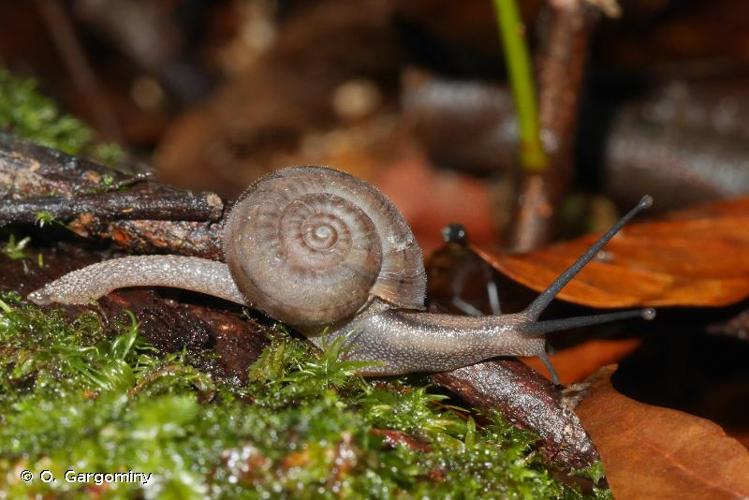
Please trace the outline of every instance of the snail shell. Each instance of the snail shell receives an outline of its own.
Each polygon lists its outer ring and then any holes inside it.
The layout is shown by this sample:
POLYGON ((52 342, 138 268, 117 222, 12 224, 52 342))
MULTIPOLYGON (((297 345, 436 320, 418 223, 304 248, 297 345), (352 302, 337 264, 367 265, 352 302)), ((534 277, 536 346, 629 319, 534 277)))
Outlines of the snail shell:
POLYGON ((376 296, 400 309, 424 309, 426 278, 421 251, 408 224, 393 203, 374 187, 345 173, 322 167, 297 167, 277 171, 258 180, 243 193, 230 213, 223 235, 225 257, 233 278, 249 304, 273 317, 297 326, 316 326, 329 324, 352 316, 376 296))

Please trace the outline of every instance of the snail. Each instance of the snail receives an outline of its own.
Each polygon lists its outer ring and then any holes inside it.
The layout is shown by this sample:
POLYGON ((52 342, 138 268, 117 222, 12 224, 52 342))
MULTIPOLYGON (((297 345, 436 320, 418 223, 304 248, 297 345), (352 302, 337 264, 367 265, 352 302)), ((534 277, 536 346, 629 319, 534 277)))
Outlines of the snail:
POLYGON ((452 370, 498 356, 540 356, 557 383, 558 379, 546 355, 545 333, 638 316, 648 320, 655 316, 651 308, 539 322, 538 318, 555 296, 635 214, 651 205, 652 199, 647 195, 564 272, 521 313, 476 317, 425 312, 426 278, 421 250, 407 222, 392 202, 370 184, 344 173, 324 167, 292 167, 271 173, 253 183, 232 207, 222 232, 226 264, 202 258, 168 255, 132 256, 108 260, 71 272, 27 296, 35 304, 85 304, 118 288, 138 286, 167 286, 200 292, 263 311, 274 318, 294 326, 319 347, 331 339, 346 335, 346 358, 370 363, 360 371, 364 375, 391 375, 452 370))

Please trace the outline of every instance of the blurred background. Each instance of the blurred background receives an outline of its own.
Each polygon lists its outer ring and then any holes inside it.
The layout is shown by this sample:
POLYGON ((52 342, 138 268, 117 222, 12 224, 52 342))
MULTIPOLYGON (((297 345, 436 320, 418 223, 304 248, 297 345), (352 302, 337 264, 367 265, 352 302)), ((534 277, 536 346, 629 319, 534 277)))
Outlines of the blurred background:
MULTIPOLYGON (((463 223, 474 243, 493 245, 501 243, 516 187, 513 182, 518 148, 517 128, 493 6, 489 0, 413 0, 406 2, 382 0, 37 0, 26 2, 2 0, 0 22, 0 65, 15 75, 36 78, 42 91, 94 128, 100 139, 121 144, 133 160, 153 166, 162 180, 187 188, 212 190, 229 197, 239 194, 250 181, 277 167, 321 163, 345 170, 377 184, 402 209, 427 253, 441 244, 440 229, 449 222, 463 223)), ((602 12, 582 50, 589 55, 577 104, 578 118, 573 139, 574 180, 564 194, 557 234, 567 237, 604 226, 646 190, 656 197, 658 211, 749 192, 749 133, 744 125, 749 104, 749 3, 739 0, 627 0, 620 2, 597 0, 602 12)), ((537 61, 549 31, 549 14, 543 1, 519 1, 531 50, 537 61)))

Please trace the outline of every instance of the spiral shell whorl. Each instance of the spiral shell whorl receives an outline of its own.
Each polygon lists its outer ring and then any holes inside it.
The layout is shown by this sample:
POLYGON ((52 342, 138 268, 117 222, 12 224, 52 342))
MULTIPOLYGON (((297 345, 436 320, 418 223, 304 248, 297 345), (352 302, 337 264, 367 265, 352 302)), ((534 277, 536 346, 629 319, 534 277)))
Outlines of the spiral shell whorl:
POLYGON ((299 326, 325 325, 352 316, 374 295, 400 307, 423 309, 426 282, 421 253, 406 222, 391 202, 372 186, 347 174, 323 167, 297 167, 278 171, 262 178, 249 187, 233 208, 224 231, 224 248, 227 262, 238 286, 253 306, 280 320, 299 326))

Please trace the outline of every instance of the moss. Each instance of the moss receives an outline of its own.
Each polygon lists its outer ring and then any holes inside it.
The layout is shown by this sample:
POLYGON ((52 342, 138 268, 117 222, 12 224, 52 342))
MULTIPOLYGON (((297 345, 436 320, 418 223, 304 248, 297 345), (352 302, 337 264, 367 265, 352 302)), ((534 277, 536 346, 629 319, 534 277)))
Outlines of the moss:
POLYGON ((27 258, 26 249, 27 246, 31 240, 31 238, 27 236, 19 239, 13 234, 9 234, 7 242, 6 240, 0 248, 0 251, 12 260, 21 260, 27 258))
POLYGON ((82 122, 60 111, 55 103, 39 92, 37 83, 34 79, 14 77, 7 71, 0 68, 0 131, 14 134, 47 147, 58 149, 70 154, 87 156, 106 164, 116 164, 124 158, 124 151, 116 144, 103 144, 95 142, 93 131, 82 122))
POLYGON ((579 493, 554 480, 532 447, 533 436, 509 427, 499 415, 488 415, 489 424, 478 427, 465 410, 446 405, 443 397, 405 378, 381 383, 363 379, 353 373, 361 365, 341 360, 341 344, 335 344, 319 354, 304 342, 279 332, 252 368, 248 383, 232 386, 194 368, 187 353, 161 355, 139 337, 136 322, 106 327, 95 313, 87 313, 70 322, 60 311, 43 311, 6 293, 0 303, 0 487, 12 495, 106 492, 108 496, 154 495, 177 498, 292 495, 307 498, 342 496, 361 497, 512 497, 525 498, 580 497, 579 493), (153 472, 147 486, 139 483, 85 484, 65 482, 64 476, 69 467, 78 472, 153 472), (18 476, 24 468, 36 473, 49 469, 58 481, 23 483, 18 476), (409 436, 402 444, 387 444, 383 430, 409 436))

